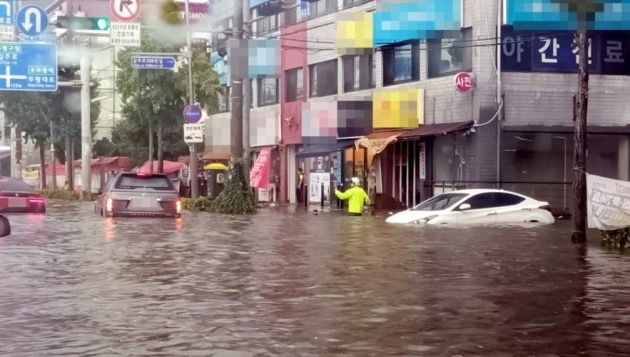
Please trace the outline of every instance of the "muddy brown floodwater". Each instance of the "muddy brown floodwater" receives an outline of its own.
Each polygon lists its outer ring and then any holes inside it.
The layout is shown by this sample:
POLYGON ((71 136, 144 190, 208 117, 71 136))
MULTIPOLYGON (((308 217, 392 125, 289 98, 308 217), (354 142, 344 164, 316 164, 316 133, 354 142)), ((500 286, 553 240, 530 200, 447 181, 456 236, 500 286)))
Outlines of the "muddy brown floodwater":
POLYGON ((46 216, 11 216, 14 234, 0 240, 0 356, 374 356, 627 356, 630 350, 630 257, 599 248, 593 235, 588 249, 575 249, 569 242, 569 223, 565 220, 548 227, 477 228, 471 229, 392 226, 384 223, 384 217, 350 217, 328 213, 316 215, 302 211, 266 210, 251 218, 187 213, 181 220, 139 219, 106 220, 93 214, 91 204, 52 204, 46 216))

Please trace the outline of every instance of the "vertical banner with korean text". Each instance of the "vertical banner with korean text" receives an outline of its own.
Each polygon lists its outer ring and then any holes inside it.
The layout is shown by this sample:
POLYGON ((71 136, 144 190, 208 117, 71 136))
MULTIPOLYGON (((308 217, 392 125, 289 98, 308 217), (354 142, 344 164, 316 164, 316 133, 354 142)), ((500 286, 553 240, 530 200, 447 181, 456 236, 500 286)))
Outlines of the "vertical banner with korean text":
POLYGON ((250 186, 254 188, 267 189, 269 184, 270 169, 271 163, 271 148, 263 148, 259 154, 253 167, 250 172, 250 186))
POLYGON ((596 228, 600 230, 615 230, 630 227, 630 182, 616 180, 598 176, 587 174, 587 206, 588 222, 589 228, 596 228))

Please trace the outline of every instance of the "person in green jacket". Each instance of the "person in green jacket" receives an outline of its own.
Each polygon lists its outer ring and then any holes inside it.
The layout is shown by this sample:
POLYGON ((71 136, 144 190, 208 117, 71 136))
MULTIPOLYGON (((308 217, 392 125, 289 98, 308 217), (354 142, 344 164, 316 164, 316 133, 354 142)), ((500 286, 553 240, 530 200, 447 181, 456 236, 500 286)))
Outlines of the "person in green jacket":
POLYGON ((360 179, 354 176, 351 180, 351 188, 350 188, 344 192, 342 192, 335 188, 335 194, 339 199, 344 200, 348 200, 348 214, 355 216, 361 216, 364 210, 364 205, 370 205, 371 203, 368 195, 362 187, 360 187, 360 179))

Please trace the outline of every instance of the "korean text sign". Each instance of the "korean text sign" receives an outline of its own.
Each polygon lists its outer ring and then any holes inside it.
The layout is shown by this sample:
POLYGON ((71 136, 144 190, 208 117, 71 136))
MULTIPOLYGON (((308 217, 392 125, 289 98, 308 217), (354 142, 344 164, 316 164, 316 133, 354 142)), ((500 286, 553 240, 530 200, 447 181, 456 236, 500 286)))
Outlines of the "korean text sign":
POLYGON ((602 230, 615 230, 630 227, 630 182, 615 180, 603 177, 587 174, 587 207, 589 228, 596 228, 602 230))
POLYGON ((271 148, 263 148, 258 156, 254 165, 250 172, 250 186, 254 188, 267 189, 269 182, 270 171, 271 161, 271 148))
MULTIPOLYGON (((577 72, 578 51, 574 44, 574 32, 513 31, 510 27, 504 26, 502 34, 502 65, 504 71, 543 72, 568 73, 577 72)), ((594 74, 617 75, 630 75, 630 32, 615 32, 603 33, 599 32, 589 35, 590 46, 588 54, 589 66, 589 71, 594 74)))

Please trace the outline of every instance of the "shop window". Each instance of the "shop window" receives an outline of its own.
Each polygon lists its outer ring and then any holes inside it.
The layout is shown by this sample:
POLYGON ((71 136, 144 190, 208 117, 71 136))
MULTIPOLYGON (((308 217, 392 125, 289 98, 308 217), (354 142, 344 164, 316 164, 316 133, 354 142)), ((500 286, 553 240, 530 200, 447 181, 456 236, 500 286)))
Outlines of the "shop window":
POLYGON ((432 78, 449 75, 463 71, 468 72, 472 71, 472 28, 467 28, 462 30, 462 37, 459 39, 436 39, 427 41, 428 53, 428 77, 432 78))
POLYGON ((292 102, 297 100, 303 98, 304 94, 303 85, 304 73, 303 68, 298 68, 286 71, 285 75, 286 87, 286 102, 292 102))
POLYGON ((390 85, 419 80, 420 79, 419 62, 419 44, 416 40, 415 42, 408 43, 392 46, 387 46, 382 49, 383 61, 383 79, 384 85, 390 85))
POLYGON ((350 92, 358 90, 367 89, 373 87, 374 80, 373 79, 374 75, 373 70, 373 55, 355 55, 353 56, 345 56, 342 58, 344 82, 344 92, 350 92))
POLYGON ((270 105, 278 103, 278 78, 263 78, 258 81, 258 107, 263 106, 270 105))
POLYGON ((310 90, 310 97, 319 97, 337 94, 337 59, 327 61, 309 66, 310 90))

